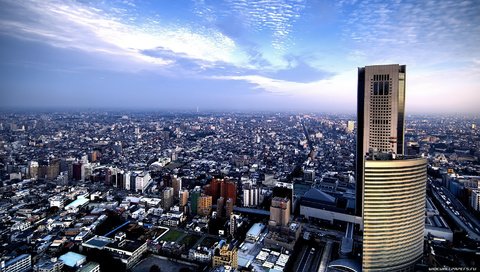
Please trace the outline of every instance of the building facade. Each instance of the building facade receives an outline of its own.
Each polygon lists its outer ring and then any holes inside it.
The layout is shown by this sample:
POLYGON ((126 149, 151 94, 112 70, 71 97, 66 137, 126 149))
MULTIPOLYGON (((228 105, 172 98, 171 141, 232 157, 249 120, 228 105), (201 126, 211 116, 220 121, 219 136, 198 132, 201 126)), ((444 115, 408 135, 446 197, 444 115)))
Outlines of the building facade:
POLYGON ((356 166, 356 216, 362 216, 363 240, 363 271, 408 271, 413 269, 414 265, 423 254, 423 250, 425 223, 425 204, 426 194, 425 190, 427 177, 426 159, 414 156, 404 157, 405 107, 405 91, 406 65, 392 65, 378 65, 359 68, 358 73, 357 135, 356 166))
POLYGON ((214 250, 214 254, 212 260, 212 265, 213 267, 222 266, 229 266, 234 269, 238 268, 238 252, 236 247, 232 244, 227 244, 222 240, 219 244, 214 250))
POLYGON ((274 197, 271 204, 270 211, 270 216, 269 225, 274 226, 287 226, 290 220, 290 214, 291 208, 290 201, 288 198, 274 197))
POLYGON ((212 196, 208 196, 204 195, 198 198, 198 208, 197 212, 198 214, 203 216, 207 216, 211 213, 212 207, 212 196))
MULTIPOLYGON (((398 154, 404 154, 403 148, 404 144, 405 85, 406 69, 405 65, 393 64, 395 65, 378 65, 359 68, 358 73, 357 114, 357 153, 356 169, 357 191, 356 195, 362 195, 363 186, 363 168, 366 154, 372 149, 378 152, 387 152, 398 154)), ((357 198, 356 205, 356 212, 360 217, 362 210, 362 205, 361 198, 357 198)))
POLYGON ((425 220, 425 196, 427 173, 427 161, 423 158, 407 158, 403 159, 390 159, 386 160, 376 159, 369 159, 365 160, 363 224, 364 229, 363 248, 363 271, 408 271, 422 255, 423 251, 425 220))

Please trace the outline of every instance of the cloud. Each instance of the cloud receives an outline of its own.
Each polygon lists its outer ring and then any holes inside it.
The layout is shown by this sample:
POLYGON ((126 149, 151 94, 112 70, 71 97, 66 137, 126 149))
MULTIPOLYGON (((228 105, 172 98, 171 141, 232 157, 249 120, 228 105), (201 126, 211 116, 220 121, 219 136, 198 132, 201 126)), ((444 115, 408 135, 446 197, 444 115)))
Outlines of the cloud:
POLYGON ((291 1, 285 0, 227 0, 221 3, 217 3, 216 8, 203 0, 199 0, 195 2, 195 13, 202 18, 211 23, 213 23, 225 34, 234 39, 246 38, 243 36, 245 32, 268 33, 271 37, 270 42, 272 47, 277 50, 286 50, 292 43, 290 35, 293 30, 294 25, 301 15, 306 6, 306 0, 295 0, 291 1))
MULTIPOLYGON (((239 55, 234 41, 220 32, 210 29, 193 29, 187 26, 166 25, 154 20, 145 20, 144 25, 136 25, 125 23, 135 19, 124 10, 114 9, 114 13, 108 13, 101 9, 70 1, 6 1, 1 4, 3 9, 0 19, 0 32, 25 39, 34 40, 48 43, 54 47, 71 48, 89 52, 100 53, 124 57, 132 61, 150 65, 154 68, 171 65, 175 62, 175 58, 168 58, 151 57, 141 53, 142 50, 160 47, 180 55, 210 63, 225 62, 241 65, 243 61, 239 55)), ((127 6, 134 3, 126 2, 127 6)))
POLYGON ((342 31, 343 39, 348 43, 352 43, 353 50, 368 52, 370 61, 379 61, 393 59, 399 59, 403 62, 414 63, 434 62, 441 59, 447 59, 462 58, 467 59, 480 54, 480 15, 480 3, 476 1, 458 1, 454 0, 436 1, 391 1, 370 0, 366 1, 342 1, 337 4, 344 17, 342 31))

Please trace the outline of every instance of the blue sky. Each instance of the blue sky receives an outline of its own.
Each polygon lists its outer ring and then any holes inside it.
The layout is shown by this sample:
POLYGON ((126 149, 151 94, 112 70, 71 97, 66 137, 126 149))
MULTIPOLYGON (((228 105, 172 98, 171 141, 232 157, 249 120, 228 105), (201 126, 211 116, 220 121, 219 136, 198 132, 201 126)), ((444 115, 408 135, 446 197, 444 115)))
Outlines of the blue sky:
POLYGON ((90 1, 32 1, 0 0, 0 107, 44 108, 55 107, 178 109, 259 110, 297 110, 327 112, 355 112, 357 66, 397 63, 407 65, 407 112, 415 113, 436 112, 480 112, 480 1, 375 1, 236 0, 90 1))

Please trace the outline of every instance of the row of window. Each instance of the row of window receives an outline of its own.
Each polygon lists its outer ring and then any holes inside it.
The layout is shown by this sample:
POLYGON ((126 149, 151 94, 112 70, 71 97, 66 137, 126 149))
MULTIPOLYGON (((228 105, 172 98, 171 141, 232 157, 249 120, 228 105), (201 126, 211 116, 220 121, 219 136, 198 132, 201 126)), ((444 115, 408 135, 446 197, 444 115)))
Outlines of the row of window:
POLYGON ((390 75, 388 74, 385 74, 381 75, 373 75, 373 79, 370 80, 376 81, 380 81, 391 80, 390 75))

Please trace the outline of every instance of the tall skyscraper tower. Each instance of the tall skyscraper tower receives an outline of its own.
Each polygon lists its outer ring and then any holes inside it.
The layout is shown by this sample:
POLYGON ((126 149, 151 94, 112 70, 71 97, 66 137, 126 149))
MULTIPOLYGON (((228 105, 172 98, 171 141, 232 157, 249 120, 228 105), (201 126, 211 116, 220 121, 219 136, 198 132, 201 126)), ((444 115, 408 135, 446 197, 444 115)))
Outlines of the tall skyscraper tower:
POLYGON ((424 158, 404 156, 405 72, 405 65, 378 65, 359 68, 358 75, 358 121, 356 175, 357 179, 356 212, 363 220, 363 246, 362 265, 363 271, 410 271, 423 252, 423 239, 425 216, 425 201, 426 171, 427 162, 424 158))
MULTIPOLYGON (((403 155, 404 151, 404 128, 405 88, 406 66, 397 64, 393 65, 382 65, 368 66, 358 69, 357 127, 356 178, 357 182, 356 191, 356 196, 363 196, 363 172, 365 156, 371 148, 378 152, 388 152, 396 154, 403 155)), ((362 197, 357 197, 356 202, 356 214, 361 217, 362 209, 362 197)))

